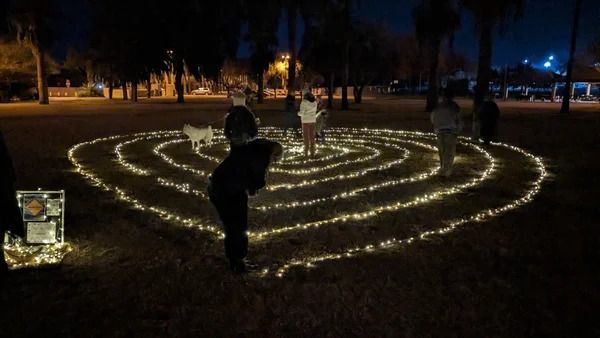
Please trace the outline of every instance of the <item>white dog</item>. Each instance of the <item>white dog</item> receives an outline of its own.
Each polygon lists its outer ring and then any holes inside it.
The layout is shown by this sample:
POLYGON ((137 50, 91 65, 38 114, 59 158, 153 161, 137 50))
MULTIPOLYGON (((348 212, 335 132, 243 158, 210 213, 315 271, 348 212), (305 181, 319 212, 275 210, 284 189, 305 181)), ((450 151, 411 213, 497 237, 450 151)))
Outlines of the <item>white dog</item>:
POLYGON ((186 123, 183 128, 183 133, 188 136, 192 144, 192 149, 200 148, 200 141, 204 141, 206 145, 210 145, 212 140, 213 136, 212 126, 208 126, 203 128, 197 128, 186 123))

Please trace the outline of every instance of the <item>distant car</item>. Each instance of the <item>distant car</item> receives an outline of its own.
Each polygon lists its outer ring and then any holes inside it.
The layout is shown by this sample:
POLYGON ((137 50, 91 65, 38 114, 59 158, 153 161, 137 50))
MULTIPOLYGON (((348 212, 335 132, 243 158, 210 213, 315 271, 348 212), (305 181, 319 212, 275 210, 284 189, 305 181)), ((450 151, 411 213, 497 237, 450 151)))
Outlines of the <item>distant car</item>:
POLYGON ((209 88, 201 87, 197 89, 191 91, 191 94, 196 95, 212 95, 212 91, 209 88))

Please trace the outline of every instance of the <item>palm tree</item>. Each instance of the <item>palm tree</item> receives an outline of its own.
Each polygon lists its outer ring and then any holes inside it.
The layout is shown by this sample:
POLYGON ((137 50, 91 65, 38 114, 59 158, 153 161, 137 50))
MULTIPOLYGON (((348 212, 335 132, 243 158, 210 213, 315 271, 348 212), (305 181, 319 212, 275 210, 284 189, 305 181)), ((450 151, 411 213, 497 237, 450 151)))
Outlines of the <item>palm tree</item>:
POLYGON ((569 59, 567 67, 567 76, 566 80, 565 91, 560 112, 567 115, 570 111, 571 87, 572 87, 572 72, 574 60, 574 57, 576 46, 581 9, 582 0, 576 0, 574 17, 572 27, 572 34, 570 50, 569 59))
POLYGON ((425 111, 430 112, 434 109, 438 102, 438 76, 439 58, 442 42, 453 34, 460 27, 460 17, 455 7, 454 1, 450 0, 422 0, 420 4, 413 10, 413 17, 415 24, 416 34, 422 49, 429 50, 429 76, 428 80, 429 86, 425 111))
MULTIPOLYGON (((476 112, 483 102, 489 91, 489 84, 491 77, 491 66, 493 51, 494 33, 497 28, 505 25, 508 20, 513 19, 517 19, 522 16, 525 4, 525 0, 496 0, 492 1, 470 0, 461 0, 462 6, 473 13, 477 30, 479 35, 479 55, 477 79, 477 84, 474 95, 474 104, 473 111, 476 112)), ((479 139, 479 122, 477 114, 473 113, 473 130, 472 139, 479 139)))
POLYGON ((49 100, 47 78, 47 54, 56 38, 56 32, 55 32, 58 4, 52 0, 45 1, 27 0, 20 0, 14 2, 9 14, 9 24, 16 32, 18 41, 28 46, 31 50, 36 59, 37 69, 37 78, 39 101, 40 104, 48 104, 49 100))

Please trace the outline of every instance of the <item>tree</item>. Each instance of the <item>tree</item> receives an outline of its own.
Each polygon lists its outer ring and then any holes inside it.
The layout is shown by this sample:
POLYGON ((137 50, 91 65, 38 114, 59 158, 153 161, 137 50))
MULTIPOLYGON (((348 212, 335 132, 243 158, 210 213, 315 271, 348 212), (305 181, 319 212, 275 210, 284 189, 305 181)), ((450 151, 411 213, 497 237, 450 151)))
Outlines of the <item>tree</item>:
POLYGON ((396 48, 396 38, 387 27, 381 24, 367 22, 363 22, 356 25, 353 31, 353 37, 351 43, 350 68, 350 78, 353 83, 355 103, 361 103, 364 88, 376 80, 380 83, 388 83, 395 78, 398 73, 396 66, 400 61, 400 57, 399 52, 396 48))
MULTIPOLYGON (((184 89, 182 83, 185 66, 191 74, 198 78, 202 72, 206 77, 214 79, 218 77, 221 68, 226 58, 235 56, 240 38, 240 32, 243 16, 244 3, 240 0, 229 1, 228 6, 224 6, 220 3, 197 0, 182 0, 175 6, 166 6, 165 12, 166 21, 165 28, 166 33, 163 37, 164 49, 170 51, 172 66, 175 76, 175 86, 177 93, 177 102, 184 103, 184 89), (201 35, 197 32, 201 29, 201 35)), ((255 2, 253 6, 258 6, 255 2)))
POLYGON ((112 98, 112 88, 117 79, 121 82, 123 89, 123 99, 128 100, 127 84, 131 82, 131 98, 132 102, 137 102, 137 87, 139 82, 148 81, 152 73, 159 73, 167 69, 165 62, 168 56, 164 47, 163 37, 159 35, 151 35, 146 31, 148 27, 164 20, 157 0, 132 0, 128 1, 114 0, 107 0, 99 2, 93 2, 92 20, 93 29, 90 43, 91 49, 87 56, 94 63, 93 67, 85 67, 89 70, 97 72, 109 80, 109 97, 112 98))
MULTIPOLYGON (((275 60, 276 49, 278 45, 278 40, 276 35, 279 19, 281 9, 279 0, 267 0, 258 7, 255 2, 248 6, 246 16, 248 23, 248 32, 245 38, 250 44, 250 49, 251 53, 250 60, 251 75, 258 85, 258 104, 263 103, 264 93, 264 73, 269 68, 269 64, 275 60)), ((290 71, 291 76, 295 76, 295 67, 288 68, 294 68, 293 75, 290 71)), ((288 90, 291 88, 288 81, 288 90)), ((292 88, 292 94, 294 89, 292 88)))
POLYGON ((31 0, 18 0, 10 3, 9 14, 9 24, 16 32, 17 40, 30 48, 36 59, 37 77, 38 92, 40 104, 48 104, 49 100, 47 78, 47 55, 55 40, 57 35, 56 31, 58 14, 58 3, 54 0, 41 1, 31 0))
POLYGON ((599 36, 589 45, 588 50, 589 55, 592 59, 592 63, 594 63, 595 69, 596 67, 597 69, 600 64, 600 36, 599 36))
POLYGON ((307 69, 306 74, 315 73, 319 74, 324 78, 328 88, 328 108, 333 108, 333 97, 335 89, 334 83, 336 78, 341 74, 343 68, 340 62, 343 59, 345 42, 344 33, 344 27, 339 24, 344 18, 345 14, 341 7, 332 2, 324 1, 320 3, 321 7, 315 6, 306 10, 303 15, 305 23, 305 31, 299 56, 304 66, 307 69))
POLYGON ((36 83, 31 79, 35 79, 37 70, 36 65, 36 59, 29 48, 13 41, 14 42, 4 42, 0 43, 0 78, 10 80, 29 83, 36 83))
MULTIPOLYGON (((498 27, 502 28, 508 20, 521 18, 524 8, 525 0, 497 0, 493 1, 467 0, 461 0, 462 5, 473 14, 477 31, 479 35, 479 55, 478 62, 477 83, 474 95, 474 112, 478 111, 489 91, 489 85, 491 77, 491 65, 493 52, 492 48, 494 40, 494 32, 498 27)), ((473 114, 473 130, 472 139, 479 139, 479 123, 477 114, 473 114)))
POLYGON ((438 74, 439 60, 442 42, 453 34, 460 27, 460 17, 455 7, 454 1, 450 0, 422 0, 418 6, 413 10, 413 18, 415 23, 416 35, 422 50, 429 50, 427 57, 429 61, 428 90, 425 112, 431 112, 438 102, 438 74))
POLYGON ((572 28, 572 33, 570 50, 569 59, 567 67, 567 75, 565 87, 565 94, 563 95, 563 99, 560 112, 563 114, 568 114, 570 110, 571 89, 572 85, 572 75, 574 60, 575 51, 576 47, 578 31, 581 10, 582 0, 576 0, 572 28))

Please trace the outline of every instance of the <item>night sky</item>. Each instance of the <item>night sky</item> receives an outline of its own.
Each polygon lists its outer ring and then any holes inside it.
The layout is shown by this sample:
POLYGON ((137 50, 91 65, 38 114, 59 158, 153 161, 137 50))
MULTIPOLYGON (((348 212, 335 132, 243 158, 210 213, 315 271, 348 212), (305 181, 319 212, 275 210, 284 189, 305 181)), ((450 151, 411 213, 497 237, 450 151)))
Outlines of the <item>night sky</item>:
MULTIPOLYGON (((529 0, 522 20, 517 22, 509 22, 503 35, 497 38, 494 48, 494 65, 499 66, 515 63, 526 58, 538 65, 544 62, 549 55, 555 55, 557 63, 563 63, 567 59, 574 0, 529 0)), ((384 22, 394 31, 401 33, 413 33, 412 9, 420 0, 371 0, 361 2, 361 6, 356 13, 357 17, 384 22)), ((60 0, 66 9, 64 35, 55 48, 55 54, 59 59, 63 58, 69 45, 83 45, 87 21, 86 10, 82 0, 60 0)), ((579 38, 578 51, 583 51, 595 37, 600 36, 600 5, 598 0, 584 0, 583 4, 581 28, 579 38)), ((457 50, 476 60, 477 56, 477 41, 472 20, 467 13, 463 13, 462 27, 456 36, 455 45, 457 50)), ((279 32, 280 50, 287 50, 287 36, 285 24, 285 16, 282 15, 279 32)), ((248 51, 247 45, 241 44, 239 52, 240 56, 247 56, 248 51)), ((299 33, 303 31, 302 23, 299 23, 299 33)))

